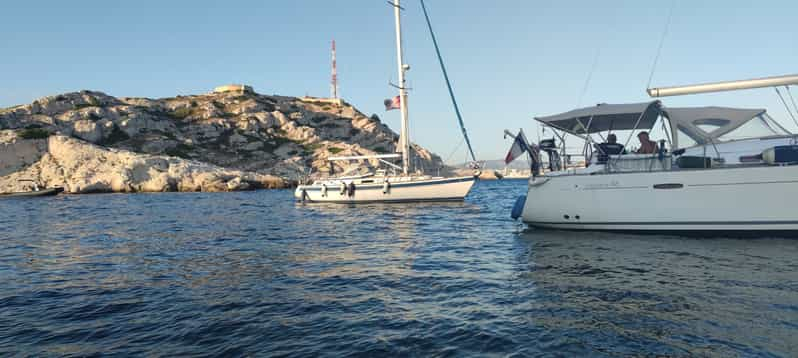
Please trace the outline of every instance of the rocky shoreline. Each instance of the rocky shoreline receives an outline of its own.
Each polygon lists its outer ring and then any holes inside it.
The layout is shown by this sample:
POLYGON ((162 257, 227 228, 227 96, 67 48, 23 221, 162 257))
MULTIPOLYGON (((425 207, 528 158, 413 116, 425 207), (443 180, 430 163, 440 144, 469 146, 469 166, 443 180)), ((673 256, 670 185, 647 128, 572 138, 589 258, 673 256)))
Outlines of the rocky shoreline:
MULTIPOLYGON (((41 187, 62 186, 67 193, 191 191, 227 191, 290 187, 300 176, 325 176, 332 169, 338 173, 359 167, 374 167, 379 163, 366 160, 350 163, 336 162, 332 168, 327 158, 336 155, 365 155, 393 152, 398 135, 380 121, 376 114, 368 117, 344 101, 257 94, 249 90, 172 97, 159 99, 115 97, 93 91, 73 92, 39 99, 30 104, 0 110, 0 193, 26 191, 32 184, 19 179, 32 179, 41 187)), ((413 144, 415 162, 429 172, 448 171, 439 157, 413 144)))
POLYGON ((62 187, 65 193, 81 194, 90 193, 119 192, 127 193, 140 192, 196 191, 210 192, 233 191, 267 188, 284 188, 290 185, 289 181, 276 176, 226 169, 205 163, 168 156, 141 154, 123 150, 105 148, 61 135, 54 135, 44 139, 22 139, 11 131, 4 131, 0 137, 1 156, 0 174, 9 173, 0 178, 2 192, 30 191, 31 179, 40 187, 62 187))

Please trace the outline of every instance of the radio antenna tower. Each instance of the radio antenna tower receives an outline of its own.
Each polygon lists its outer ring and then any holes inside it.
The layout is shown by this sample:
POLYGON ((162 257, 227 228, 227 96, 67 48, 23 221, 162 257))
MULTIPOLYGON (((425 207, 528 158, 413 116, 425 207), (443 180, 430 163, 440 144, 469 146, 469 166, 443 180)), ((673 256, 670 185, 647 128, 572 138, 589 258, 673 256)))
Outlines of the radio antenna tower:
POLYGON ((337 75, 336 56, 336 52, 335 41, 333 38, 332 43, 332 63, 331 86, 331 96, 334 100, 338 98, 338 90, 337 75))

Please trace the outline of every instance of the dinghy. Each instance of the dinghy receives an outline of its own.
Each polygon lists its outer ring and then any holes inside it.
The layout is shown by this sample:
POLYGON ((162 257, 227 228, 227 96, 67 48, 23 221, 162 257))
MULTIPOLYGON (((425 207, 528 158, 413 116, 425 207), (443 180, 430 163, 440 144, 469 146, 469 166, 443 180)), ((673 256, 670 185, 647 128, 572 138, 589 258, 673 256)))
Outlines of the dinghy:
POLYGON ((32 197, 49 196, 53 196, 63 192, 63 188, 58 187, 54 188, 39 188, 38 184, 34 180, 28 179, 23 179, 19 182, 33 182, 33 189, 32 191, 4 193, 0 194, 0 198, 17 198, 32 197))

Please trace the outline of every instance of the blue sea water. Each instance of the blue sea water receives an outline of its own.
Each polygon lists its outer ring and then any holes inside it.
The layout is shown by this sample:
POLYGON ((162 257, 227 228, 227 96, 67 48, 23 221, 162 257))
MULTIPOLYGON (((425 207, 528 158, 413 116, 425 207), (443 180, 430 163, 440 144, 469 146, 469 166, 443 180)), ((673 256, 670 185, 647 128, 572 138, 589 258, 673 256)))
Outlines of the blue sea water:
POLYGON ((480 181, 464 203, 365 205, 354 206, 294 203, 290 190, 227 193, 112 194, 0 200, 0 355, 39 356, 133 355, 144 356, 567 356, 798 356, 798 239, 709 239, 531 230, 522 231, 508 216, 515 197, 525 191, 525 181, 480 181))

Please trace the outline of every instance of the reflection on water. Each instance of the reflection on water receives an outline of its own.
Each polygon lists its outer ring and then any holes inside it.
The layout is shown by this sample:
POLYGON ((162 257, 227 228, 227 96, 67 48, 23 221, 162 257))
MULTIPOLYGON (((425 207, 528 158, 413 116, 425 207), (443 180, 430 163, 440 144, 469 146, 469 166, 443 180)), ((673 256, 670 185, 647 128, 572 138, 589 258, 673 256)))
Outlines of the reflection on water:
POLYGON ((216 194, 192 193, 68 196, 30 200, 0 200, 0 230, 4 237, 0 244, 0 353, 38 355, 86 355, 110 351, 124 355, 319 355, 418 355, 551 354, 603 356, 652 354, 667 355, 789 355, 797 349, 794 337, 798 336, 797 240, 727 240, 544 231, 519 232, 507 216, 515 197, 524 191, 525 181, 479 182, 465 203, 338 205, 293 203, 290 190, 216 194))
MULTIPOLYGON (((771 354, 786 355, 798 351, 797 331, 798 301, 798 244, 795 240, 773 239, 744 240, 730 239, 693 239, 674 237, 625 235, 602 233, 575 233, 559 231, 529 231, 519 238, 529 245, 529 253, 519 258, 529 266, 521 276, 534 282, 541 294, 538 308, 547 314, 538 315, 537 323, 552 330, 592 335, 597 345, 596 349, 626 346, 633 342, 656 354, 710 354, 723 356, 771 354)), ((634 353, 635 348, 621 353, 634 353)))

